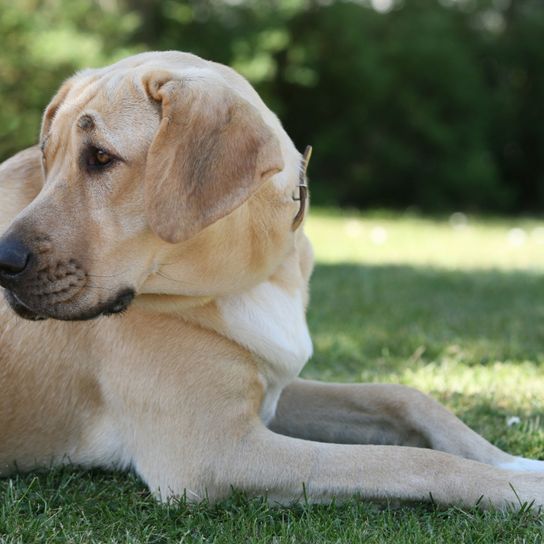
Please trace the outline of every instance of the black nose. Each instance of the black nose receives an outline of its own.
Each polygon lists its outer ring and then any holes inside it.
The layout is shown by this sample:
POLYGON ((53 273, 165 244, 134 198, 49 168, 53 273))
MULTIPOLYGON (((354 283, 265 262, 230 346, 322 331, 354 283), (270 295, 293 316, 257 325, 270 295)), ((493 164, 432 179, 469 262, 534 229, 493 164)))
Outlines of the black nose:
POLYGON ((0 240, 0 277, 2 276, 7 277, 14 276, 24 271, 29 261, 31 253, 21 242, 15 239, 8 239, 6 240, 0 240))

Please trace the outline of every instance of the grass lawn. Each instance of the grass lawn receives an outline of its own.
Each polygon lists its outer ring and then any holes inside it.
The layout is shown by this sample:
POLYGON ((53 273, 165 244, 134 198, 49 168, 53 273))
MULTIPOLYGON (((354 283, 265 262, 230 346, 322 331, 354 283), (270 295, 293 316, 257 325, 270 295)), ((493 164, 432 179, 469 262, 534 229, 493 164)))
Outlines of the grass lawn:
MULTIPOLYGON (((415 386, 439 399, 479 432, 503 448, 520 455, 544 458, 544 429, 541 417, 544 412, 544 317, 544 223, 530 220, 481 220, 459 216, 437 220, 382 214, 358 214, 313 210, 307 229, 316 249, 317 265, 313 280, 309 320, 315 343, 315 355, 304 372, 305 377, 350 382, 398 382, 415 386), (519 424, 507 425, 507 421, 519 417, 519 424)), ((241 495, 215 506, 157 505, 140 482, 130 475, 62 470, 42 475, 30 475, 0 482, 0 542, 116 542, 319 543, 324 542, 535 543, 544 541, 544 517, 526 512, 494 513, 457 509, 437 509, 429 505, 389 507, 354 500, 343 505, 272 508, 260 500, 247 500, 241 495)))

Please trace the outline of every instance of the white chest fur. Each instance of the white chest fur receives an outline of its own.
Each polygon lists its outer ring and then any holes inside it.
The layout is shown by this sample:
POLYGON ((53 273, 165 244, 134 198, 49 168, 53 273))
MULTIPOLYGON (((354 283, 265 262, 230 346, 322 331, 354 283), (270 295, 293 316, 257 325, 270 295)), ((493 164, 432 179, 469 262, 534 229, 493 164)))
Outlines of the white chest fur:
POLYGON ((261 412, 263 420, 266 424, 274 415, 279 397, 283 388, 296 377, 312 354, 312 344, 306 321, 302 292, 290 293, 285 289, 271 282, 265 282, 242 294, 225 297, 218 300, 218 306, 227 327, 226 333, 230 338, 248 349, 257 356, 260 372, 265 388, 265 396, 261 412))

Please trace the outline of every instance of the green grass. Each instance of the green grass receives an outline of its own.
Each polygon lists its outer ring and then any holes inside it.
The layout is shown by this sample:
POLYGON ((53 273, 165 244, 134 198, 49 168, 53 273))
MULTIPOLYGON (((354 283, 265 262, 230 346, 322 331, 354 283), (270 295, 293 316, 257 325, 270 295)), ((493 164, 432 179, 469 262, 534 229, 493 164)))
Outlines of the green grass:
MULTIPOLYGON (((438 398, 478 431, 503 448, 520 455, 544 458, 544 371, 544 281, 539 272, 544 268, 544 223, 530 220, 485 220, 453 221, 381 214, 360 215, 314 210, 307 229, 316 249, 317 265, 313 280, 309 320, 317 353, 304 372, 305 377, 351 382, 364 381, 399 382, 415 386, 438 398), (507 418, 516 416, 521 424, 508 427, 507 418)), ((544 541, 544 516, 525 512, 495 513, 456 509, 437 509, 429 505, 386 507, 354 499, 344 505, 272 508, 260 500, 250 500, 238 495, 216 506, 157 505, 137 479, 130 475, 62 470, 40 475, 29 475, 1 481, 0 542, 117 542, 318 543, 322 542, 535 543, 544 541)))

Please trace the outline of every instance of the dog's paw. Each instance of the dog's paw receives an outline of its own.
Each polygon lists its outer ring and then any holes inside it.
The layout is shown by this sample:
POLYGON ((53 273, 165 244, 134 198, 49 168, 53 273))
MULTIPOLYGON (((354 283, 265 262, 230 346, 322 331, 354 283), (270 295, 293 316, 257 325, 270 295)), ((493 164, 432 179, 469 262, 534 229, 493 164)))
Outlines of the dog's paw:
POLYGON ((502 469, 517 472, 537 472, 544 473, 544 461, 530 459, 522 457, 513 457, 511 461, 501 463, 496 466, 502 469))

